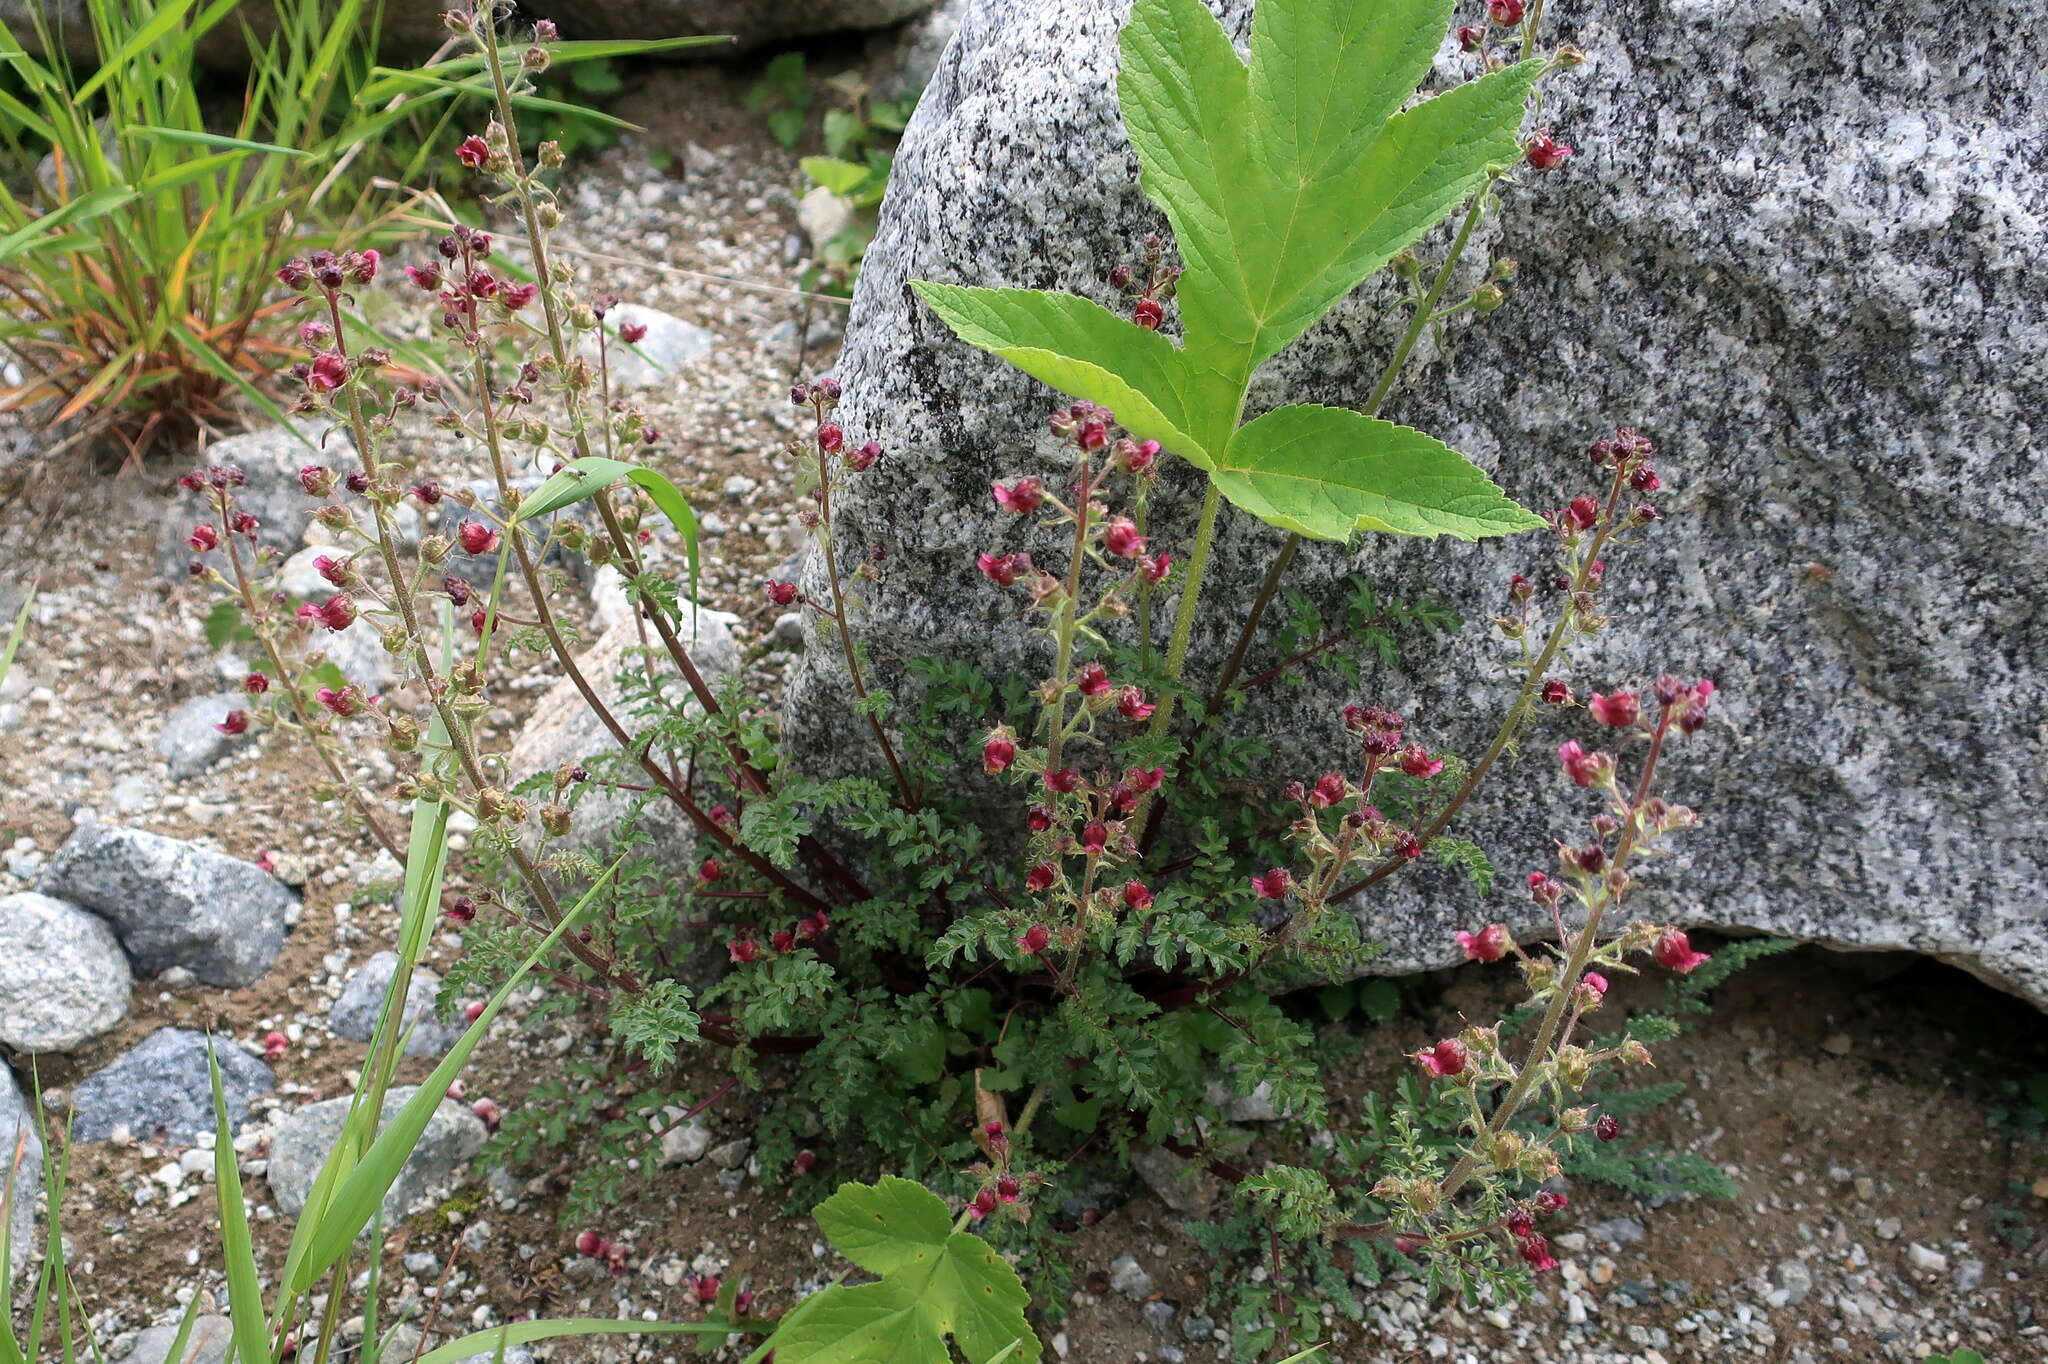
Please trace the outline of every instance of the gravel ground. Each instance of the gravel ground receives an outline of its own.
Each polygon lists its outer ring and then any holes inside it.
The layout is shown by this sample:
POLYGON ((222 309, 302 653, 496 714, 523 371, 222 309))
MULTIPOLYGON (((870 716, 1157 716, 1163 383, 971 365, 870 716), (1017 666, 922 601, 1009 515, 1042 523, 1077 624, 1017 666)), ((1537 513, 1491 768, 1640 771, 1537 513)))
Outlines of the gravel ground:
MULTIPOLYGON (((1704 1153, 1742 1189, 1734 1205, 1683 1199, 1653 1210, 1611 1190, 1575 1190, 1579 1225, 1555 1239, 1564 1265, 1519 1309, 1458 1310, 1399 1280, 1375 1295, 1365 1323, 1331 1320, 1332 1354, 1345 1361, 1909 1360, 1967 1343, 1997 1362, 2048 1358, 2040 1240, 2048 1167, 2040 1139, 1999 1125, 2005 1083, 2048 1067, 2040 1016, 1931 963, 1849 961, 1802 951, 1739 977, 1705 1028, 1669 1046, 1664 1065, 1694 1093, 1644 1132, 1704 1153)), ((242 665, 204 643, 205 594, 159 573, 151 558, 175 466, 112 485, 69 479, 0 511, 0 608, 40 577, 31 637, 0 695, 0 894, 28 888, 74 825, 92 815, 265 860, 304 896, 279 962, 251 988, 216 990, 165 977, 137 981, 126 1022, 106 1037, 37 1063, 57 1109, 77 1082, 164 1025, 211 1029, 251 1046, 274 1029, 285 1036, 276 1092, 258 1097, 238 1143, 272 1272, 287 1230, 263 1177, 274 1137, 292 1110, 344 1093, 364 1048, 333 1033, 328 1013, 354 970, 391 943, 390 860, 313 795, 304 755, 268 734, 192 777, 171 780, 155 739, 173 708, 240 678, 242 665)), ((623 106, 650 134, 600 158, 569 187, 571 246, 590 280, 711 332, 712 351, 648 400, 669 440, 654 457, 706 512, 708 603, 737 612, 749 679, 772 692, 788 659, 758 584, 800 547, 782 442, 795 432, 783 389, 832 361, 841 311, 794 290, 806 246, 795 223, 795 164, 737 109, 742 78, 694 70, 651 78, 623 106), (664 270, 615 265, 616 256, 645 256, 664 270), (650 165, 651 146, 672 154, 668 173, 650 165)), ((437 1310, 436 1337, 521 1315, 682 1316, 694 1311, 691 1275, 743 1273, 776 1311, 838 1270, 770 1173, 749 1165, 749 1101, 742 1095, 647 1165, 605 1233, 636 1248, 622 1278, 574 1252, 557 1216, 567 1167, 494 1174, 388 1237, 383 1260, 400 1317, 437 1310)), ((95 1331, 117 1350, 197 1294, 219 1307, 207 1160, 179 1146, 135 1139, 76 1147, 67 1228, 95 1331)), ((1207 1268, 1172 1210, 1144 1189, 1075 1239, 1078 1288, 1048 1338, 1059 1357, 1082 1362, 1229 1358, 1207 1268)), ((572 1018, 526 1029, 515 1009, 483 1053, 467 1095, 517 1105, 537 1073, 596 1047, 572 1018)), ((1392 1058, 1461 1016, 1496 1008, 1491 977, 1448 971, 1417 990, 1403 1016, 1372 1029, 1363 1057, 1392 1058)), ((507 744, 546 676, 512 678, 488 738, 507 744)), ((1339 1115, 1389 1079, 1391 1063, 1375 1058, 1339 1078, 1339 1115)), ((561 1359, 677 1359, 667 1345, 574 1345, 553 1352, 561 1359)), ((379 786, 393 775, 381 755, 361 756, 362 776, 379 786)), ((443 935, 428 959, 445 972, 460 944, 443 935)), ((439 462, 443 482, 485 470, 439 462)), ((408 1059, 402 1078, 417 1082, 432 1063, 408 1059)))

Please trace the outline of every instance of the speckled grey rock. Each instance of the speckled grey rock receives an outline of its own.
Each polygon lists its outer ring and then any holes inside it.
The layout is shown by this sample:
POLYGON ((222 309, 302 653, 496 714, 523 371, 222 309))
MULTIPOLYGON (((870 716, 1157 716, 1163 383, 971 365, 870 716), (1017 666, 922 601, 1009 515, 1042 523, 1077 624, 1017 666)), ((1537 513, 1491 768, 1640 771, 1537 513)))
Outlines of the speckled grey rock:
POLYGON ((101 824, 80 825, 54 855, 39 881, 38 890, 92 910, 112 924, 137 971, 150 975, 181 966, 203 983, 238 988, 253 983, 275 961, 282 947, 286 915, 296 899, 283 884, 259 867, 202 846, 135 829, 101 824))
MULTIPOLYGON (((307 494, 297 478, 299 468, 315 462, 340 470, 354 466, 354 449, 342 432, 331 433, 323 450, 314 450, 281 427, 246 432, 215 443, 188 461, 190 469, 222 464, 242 469, 247 481, 234 491, 236 505, 258 517, 257 542, 286 557, 297 551, 319 501, 307 494)), ((196 556, 186 541, 196 523, 212 519, 210 497, 178 489, 165 509, 160 526, 156 555, 158 570, 168 576, 182 579, 196 556)), ((224 547, 205 556, 210 563, 223 558, 224 547)))
MULTIPOLYGON (((640 341, 628 345, 614 333, 604 349, 614 390, 627 392, 674 385, 679 372, 711 352, 717 338, 705 329, 655 309, 625 302, 607 312, 605 327, 615 333, 621 328, 637 325, 647 329, 640 341)), ((595 363, 598 349, 593 333, 583 344, 584 353, 595 363)))
POLYGON ((174 781, 183 780, 207 770, 234 751, 251 746, 257 736, 252 728, 238 735, 226 734, 215 727, 232 711, 247 709, 248 697, 238 693, 223 693, 189 699, 176 707, 167 718, 157 741, 157 751, 166 759, 168 774, 174 781))
POLYGON ((0 1046, 31 1053, 66 1051, 111 1030, 127 1016, 131 983, 129 964, 114 934, 105 921, 68 902, 32 891, 0 897, 0 1046))
MULTIPOLYGON (((476 1116, 453 1100, 443 1099, 383 1203, 386 1227, 432 1204, 450 1190, 488 1139, 485 1127, 476 1116)), ((321 1165, 340 1136, 352 1099, 347 1095, 305 1106, 281 1120, 273 1137, 267 1178, 281 1211, 294 1218, 301 1212, 321 1165)), ((389 1123, 418 1089, 414 1085, 391 1089, 386 1095, 380 1125, 389 1123)))
MULTIPOLYGON (((1708 819, 1644 885, 1636 912, 1696 925, 1778 932, 1842 948, 1908 948, 1941 957, 2038 1003, 2048 1003, 2048 931, 2038 896, 2048 845, 2037 788, 2048 671, 2037 585, 2048 576, 2048 482, 2038 478, 2040 413, 2048 409, 2048 332, 2033 301, 2048 294, 2048 185, 2036 168, 2047 119, 2040 66, 2000 39, 2020 12, 1996 0, 1908 1, 1831 25, 1779 0, 1606 0, 1557 15, 1548 36, 1577 43, 1591 59, 1550 86, 1545 119, 1580 152, 1559 172, 1510 189, 1467 262, 1512 255, 1521 265, 1509 307, 1421 352, 1386 410, 1463 448, 1527 506, 1556 507, 1583 488, 1585 444, 1618 421, 1639 425, 1660 444, 1663 525, 1614 557, 1613 623, 1565 673, 1582 692, 1674 671, 1718 679, 1718 724, 1670 762, 1665 789, 1708 819)), ((860 622, 883 686, 914 700, 897 660, 935 653, 1042 676, 1018 603, 973 573, 975 550, 1027 547, 1017 523, 998 524, 986 494, 992 477, 1049 472, 1051 391, 954 339, 907 291, 910 278, 1071 290, 1106 300, 1105 273, 1163 220, 1142 198, 1110 90, 1124 0, 972 0, 909 129, 857 291, 841 369, 850 439, 881 438, 891 456, 835 503, 843 555, 885 549, 888 570, 860 622)), ((1589 729, 1582 714, 1546 711, 1462 821, 1504 870, 1491 899, 1430 866, 1361 907, 1366 929, 1389 947, 1371 969, 1403 972, 1453 959, 1452 930, 1496 918, 1533 933, 1540 915, 1511 889, 1587 812, 1562 794, 1544 754, 1589 729)), ((1256 696, 1245 723, 1280 747, 1279 773, 1310 774, 1336 752, 1338 707, 1360 698, 1402 708, 1416 738, 1475 754, 1503 709, 1498 643, 1480 626, 1411 647, 1398 671, 1369 666, 1362 697, 1331 681, 1256 696)), ((1509 574, 1541 570, 1546 546, 1535 536, 1477 546, 1377 540, 1303 555, 1291 582, 1327 603, 1354 570, 1394 597, 1435 596, 1480 623, 1500 610, 1509 574)), ((1266 367, 1250 410, 1295 400, 1362 406, 1401 320, 1386 281, 1370 285, 1266 367)), ((1211 677, 1280 537, 1228 511, 1189 675, 1211 677)), ((789 688, 792 752, 818 766, 864 752, 846 715, 834 650, 811 649, 789 688)), ((1185 549, 1198 485, 1170 475, 1152 506, 1156 543, 1185 549)), ((1251 0, 1212 0, 1242 39, 1251 0)), ((1467 69, 1446 42, 1438 78, 1467 69)), ((1252 656, 1275 656, 1270 628, 1252 656)))
MULTIPOLYGON (((356 1042, 370 1042, 398 961, 395 952, 379 951, 350 976, 329 1014, 330 1027, 337 1036, 356 1042)), ((434 1004, 441 982, 437 974, 423 967, 416 967, 408 986, 405 1011, 406 1025, 412 1028, 404 1053, 409 1056, 436 1056, 444 1054, 463 1034, 461 1025, 436 1022, 434 1004)))
POLYGON ((8 1225, 14 1276, 20 1277, 34 1258, 32 1244, 41 1203, 43 1146, 32 1103, 6 1065, 0 1063, 0 1191, 7 1190, 11 1178, 13 1192, 8 1225), (25 1130, 27 1138, 19 1166, 15 1164, 16 1151, 25 1130))
MULTIPOLYGON (((74 1134, 79 1141, 105 1141, 123 1132, 131 1139, 188 1143, 216 1128, 207 1055, 207 1034, 194 1030, 163 1027, 114 1062, 80 1082, 72 1092, 74 1134)), ((273 1091, 276 1082, 269 1067, 228 1040, 216 1038, 213 1050, 221 1071, 224 1097, 232 1128, 238 1130, 248 1120, 251 1097, 273 1091)))
MULTIPOLYGON (((625 761, 611 733, 585 704, 572 682, 564 678, 540 698, 507 757, 508 770, 515 783, 569 764, 585 764, 599 779, 644 784, 646 778, 637 764, 625 761)), ((633 620, 627 619, 606 630, 579 660, 581 670, 629 733, 638 733, 646 723, 634 715, 619 680, 622 666, 643 666, 639 632, 633 620)), ((641 794, 592 784, 572 790, 575 796, 569 840, 577 847, 595 847, 627 817, 641 794)), ((694 643, 685 617, 681 633, 697 669, 715 689, 738 665, 738 648, 731 631, 736 616, 707 609, 698 611, 694 643)), ((642 823, 655 840, 651 853, 677 868, 693 864, 694 832, 665 799, 648 804, 642 823)), ((663 678, 666 693, 680 703, 689 695, 666 653, 650 630, 656 676, 663 678)))
POLYGON ((229 1318, 220 1315, 202 1314, 194 1318, 184 1351, 178 1360, 170 1360, 170 1352, 176 1343, 180 1327, 176 1322, 148 1328, 138 1333, 127 1353, 120 1357, 120 1364, 225 1364, 232 1347, 232 1324, 229 1318))

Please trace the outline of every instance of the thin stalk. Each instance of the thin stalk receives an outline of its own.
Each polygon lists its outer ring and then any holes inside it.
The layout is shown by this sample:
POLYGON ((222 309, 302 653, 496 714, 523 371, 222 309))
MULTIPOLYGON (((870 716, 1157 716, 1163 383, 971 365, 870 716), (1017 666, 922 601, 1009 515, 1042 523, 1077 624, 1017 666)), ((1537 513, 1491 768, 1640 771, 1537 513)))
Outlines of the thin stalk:
POLYGON ((1092 470, 1088 453, 1082 449, 1075 511, 1075 539, 1059 614, 1056 624, 1057 657, 1052 680, 1053 691, 1046 768, 1049 773, 1059 768, 1065 725, 1065 705, 1071 665, 1082 566, 1086 557, 1092 470))
POLYGON ((818 454, 820 527, 826 572, 834 604, 833 616, 857 704, 883 755, 896 784, 903 809, 914 814, 920 807, 915 791, 893 748, 883 725, 868 704, 868 693, 850 627, 837 563, 831 513, 831 474, 828 453, 820 448, 818 454))
MULTIPOLYGON (((1542 1061, 1547 1057, 1575 988, 1598 944, 1599 929, 1606 910, 1619 898, 1615 893, 1603 890, 1588 907, 1586 922, 1575 941, 1520 1071, 1475 1145, 1474 1150, 1504 1130, 1526 1098, 1542 1061)), ((1612 874, 1621 872, 1633 850, 1642 826, 1642 808, 1676 708, 1664 707, 1630 807, 1627 827, 1612 859, 1612 874)), ((1470 1150, 1455 1164, 1440 1188, 1447 1198, 1478 1172, 1479 1158, 1470 1150)))

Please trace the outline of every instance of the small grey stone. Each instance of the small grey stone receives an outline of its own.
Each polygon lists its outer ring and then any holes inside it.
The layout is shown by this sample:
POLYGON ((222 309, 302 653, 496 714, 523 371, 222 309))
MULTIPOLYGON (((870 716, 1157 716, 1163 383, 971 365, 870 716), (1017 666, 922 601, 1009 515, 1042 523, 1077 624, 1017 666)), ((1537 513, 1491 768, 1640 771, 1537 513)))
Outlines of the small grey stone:
POLYGON ((1238 1123, 1260 1123, 1280 1121, 1285 1116, 1273 1103, 1271 1082, 1261 1082, 1247 1095, 1237 1094, 1232 1086, 1220 1077, 1208 1080, 1205 1093, 1209 1102, 1219 1108, 1227 1121, 1238 1123))
POLYGON ((1179 1308, 1178 1304, 1170 1300, 1161 1299, 1146 1302, 1141 1310, 1141 1316, 1146 1326, 1156 1335, 1165 1337, 1172 1331, 1179 1308))
POLYGON ((1191 1343, 1203 1343, 1211 1339, 1215 1333, 1215 1324, 1212 1318, 1199 1314, 1188 1316, 1182 1323, 1181 1328, 1184 1338, 1191 1343))
POLYGON ((1647 1232, 1641 1220, 1631 1217, 1623 1216, 1585 1225, 1583 1231, 1590 1237, 1617 1245, 1631 1245, 1641 1241, 1647 1232))
POLYGON ((1148 1145, 1134 1148, 1131 1157, 1131 1166, 1153 1193, 1172 1210, 1182 1213, 1201 1213, 1214 1204, 1222 1190, 1220 1181, 1196 1162, 1182 1159, 1161 1147, 1148 1145))
POLYGON ((253 745, 256 736, 252 730, 234 736, 215 728, 229 713, 246 709, 247 696, 237 693, 223 693, 189 699, 179 705, 168 716, 157 740, 157 751, 165 758, 169 776, 180 781, 205 771, 232 752, 253 745))
POLYGON ((11 1179, 14 1192, 8 1229, 11 1242, 14 1275, 21 1276, 32 1260, 36 1222, 43 1200, 39 1195, 42 1175, 43 1145, 34 1107, 17 1083, 10 1068, 0 1062, 0 1191, 7 1188, 11 1179), (24 1129, 28 1136, 19 1167, 15 1166, 15 1151, 24 1129))
POLYGON ((79 826, 56 853, 40 879, 38 890, 96 912, 111 923, 135 967, 146 975, 183 965, 204 983, 238 988, 251 984, 269 968, 282 949, 286 915, 296 899, 286 887, 259 867, 199 846, 136 829, 94 823, 79 826))
POLYGON ((29 1053, 65 1051, 111 1030, 127 1016, 131 986, 129 964, 113 932, 103 920, 70 903, 31 891, 0 897, 0 1045, 29 1053))
POLYGON ((528 1346, 524 1344, 513 1344, 506 1347, 501 1353, 494 1348, 465 1358, 456 1364, 535 1364, 535 1358, 528 1346))
POLYGON ((660 1160, 663 1165, 673 1166, 692 1163, 702 1159, 710 1148, 713 1135, 710 1128, 699 1119, 694 1118, 662 1135, 660 1147, 660 1160))
MULTIPOLYGON (((460 1180, 470 1160, 482 1149, 488 1135, 483 1123, 472 1112, 451 1100, 442 1100, 383 1203, 386 1227, 433 1204, 460 1180)), ((281 1211, 295 1218, 303 1209, 321 1165, 340 1136, 352 1102, 351 1096, 342 1096, 302 1107, 281 1120, 273 1137, 267 1177, 281 1211)), ((416 1085, 391 1089, 386 1096, 379 1126, 388 1125, 417 1091, 416 1085)))
MULTIPOLYGON (((619 305, 607 313, 603 324, 612 335, 606 347, 614 391, 652 388, 672 378, 676 372, 712 351, 717 338, 707 330, 649 307, 628 303, 619 305), (617 335, 619 329, 632 324, 647 327, 646 335, 629 347, 617 335)), ((593 362, 597 351, 594 341, 586 340, 583 347, 593 362)))
POLYGON ((180 1326, 175 1322, 145 1329, 137 1334, 127 1353, 121 1357, 120 1364, 225 1364, 232 1346, 232 1325, 230 1319, 221 1315, 204 1314, 194 1317, 182 1356, 176 1361, 169 1360, 170 1351, 177 1342, 180 1326))
MULTIPOLYGON (((79 1083, 73 1091, 74 1134, 79 1141, 106 1141, 122 1128, 134 1139, 188 1143, 216 1128, 207 1055, 207 1035, 193 1030, 166 1028, 157 1030, 130 1051, 79 1083)), ((265 1064, 225 1040, 215 1040, 214 1053, 218 1060, 231 1130, 237 1130, 248 1120, 250 1097, 275 1089, 274 1075, 265 1064)))
MULTIPOLYGON (((298 469, 317 462, 339 470, 353 466, 356 455, 345 434, 330 432, 324 449, 315 449, 279 426, 253 431, 216 442, 191 461, 192 468, 218 464, 239 468, 247 479, 234 493, 237 507, 257 517, 256 542, 284 557, 297 553, 317 503, 298 482, 298 469)), ((182 492, 166 507, 160 527, 156 556, 159 572, 182 580, 196 555, 185 542, 197 522, 211 518, 204 499, 182 492)))
MULTIPOLYGON (((351 974, 329 1014, 329 1026, 336 1036, 356 1042, 370 1042, 399 960, 395 953, 381 950, 351 974)), ((416 967, 408 987, 402 1026, 412 1027, 404 1054, 408 1056, 439 1056, 451 1048, 464 1032, 462 1025, 437 1022, 434 1003, 441 983, 437 974, 424 967, 416 967)))
POLYGON ((1931 1273, 1946 1273, 1948 1268, 1948 1259, 1944 1254, 1916 1242, 1909 1244, 1907 1255, 1909 1262, 1917 1269, 1931 1273))
POLYGON ((773 623, 768 640, 769 647, 780 649, 800 649, 804 646, 806 638, 803 618, 800 612, 788 612, 778 615, 773 623))
POLYGON ((1795 1306, 1803 1302, 1812 1291, 1813 1279, 1810 1270, 1798 1260, 1787 1259, 1777 1263, 1772 1276, 1780 1293, 1784 1294, 1784 1305, 1795 1306))
POLYGON ((743 1137, 725 1142, 711 1148, 708 1153, 709 1158, 724 1169, 738 1169, 744 1165, 752 1148, 752 1141, 743 1137))
POLYGON ((1153 1279, 1130 1253, 1126 1252, 1111 1262, 1109 1273, 1112 1290, 1133 1301, 1143 1300, 1153 1292, 1153 1279))
MULTIPOLYGON (((131 775, 116 782, 110 793, 110 801, 115 811, 122 814, 133 814, 142 812, 152 807, 156 801, 156 786, 149 778, 139 775, 131 775)), ((22 873, 25 878, 34 873, 22 873)))
POLYGON ((1886 1240, 1896 1240, 1902 1235, 1903 1225, 1901 1219, 1894 1217, 1880 1218, 1874 1225, 1874 1232, 1879 1239, 1886 1240))
POLYGON ((430 1251, 409 1252, 402 1260, 407 1273, 419 1276, 430 1276, 438 1274, 441 1268, 441 1261, 438 1255, 430 1251))
MULTIPOLYGON (((1972 1293, 1982 1286, 1986 1275, 1986 1264, 1981 1260, 1971 1259, 1960 1262, 1957 1266, 1953 1277, 1957 1291, 1964 1294, 1972 1293)), ((4 1128, 0 1128, 0 1133, 4 1133, 4 1128)))

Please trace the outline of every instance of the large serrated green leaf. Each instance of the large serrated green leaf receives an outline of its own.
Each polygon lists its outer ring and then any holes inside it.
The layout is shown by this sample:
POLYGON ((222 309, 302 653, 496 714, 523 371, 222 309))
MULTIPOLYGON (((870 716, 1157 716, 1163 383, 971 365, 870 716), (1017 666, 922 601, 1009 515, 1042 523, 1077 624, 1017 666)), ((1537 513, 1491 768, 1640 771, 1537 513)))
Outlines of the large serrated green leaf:
POLYGON ((806 1299, 788 1314, 774 1336, 750 1357, 750 1364, 772 1353, 777 1364, 952 1364, 952 1346, 971 1364, 1039 1360, 1043 1350, 1024 1315, 1030 1301, 1014 1269, 980 1237, 951 1230, 951 1216, 943 1202, 914 1181, 885 1176, 877 1185, 846 1184, 813 1211, 819 1225, 844 1256, 880 1280, 856 1286, 834 1285, 806 1299))
POLYGON ((1198 380, 1172 342, 1078 296, 1025 290, 972 288, 916 281, 913 287, 961 339, 1003 358, 1052 387, 1114 409, 1120 422, 1138 438, 1158 439, 1166 448, 1205 469, 1213 463, 1199 434, 1200 420, 1193 407, 1204 389, 1216 390, 1221 376, 1198 380))
POLYGON ((1431 537, 1447 534, 1467 541, 1541 527, 1543 520, 1518 506, 1463 456, 1427 434, 1349 410, 1299 404, 1271 411, 1240 429, 1213 477, 1226 498, 1270 524, 1313 538, 1341 540, 1360 530, 1431 537))
POLYGON ((1545 64, 1532 60, 1486 74, 1403 109, 1430 68, 1451 17, 1451 0, 1265 0, 1257 7, 1248 66, 1202 0, 1136 0, 1120 38, 1119 103, 1147 195, 1167 214, 1184 270, 1177 284, 1181 345, 1072 295, 917 284, 923 298, 960 336, 1060 390, 1113 408, 1122 424, 1208 471, 1230 501, 1276 526, 1315 538, 1342 539, 1360 531, 1481 539, 1540 526, 1464 459, 1425 435, 1332 409, 1289 409, 1237 428, 1253 372, 1514 160, 1530 88, 1545 64))

